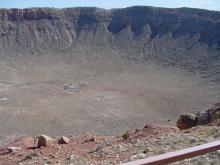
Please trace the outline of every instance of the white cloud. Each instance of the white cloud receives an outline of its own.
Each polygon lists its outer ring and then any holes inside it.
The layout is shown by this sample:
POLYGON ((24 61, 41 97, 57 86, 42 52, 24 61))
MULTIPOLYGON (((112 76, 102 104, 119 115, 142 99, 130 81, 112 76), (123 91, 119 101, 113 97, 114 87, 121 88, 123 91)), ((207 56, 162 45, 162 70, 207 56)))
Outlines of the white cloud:
POLYGON ((211 0, 188 0, 188 5, 187 3, 188 7, 199 8, 214 9, 216 8, 215 3, 216 5, 215 1, 211 0))
POLYGON ((188 3, 192 5, 208 5, 212 3, 212 0, 188 0, 188 3))

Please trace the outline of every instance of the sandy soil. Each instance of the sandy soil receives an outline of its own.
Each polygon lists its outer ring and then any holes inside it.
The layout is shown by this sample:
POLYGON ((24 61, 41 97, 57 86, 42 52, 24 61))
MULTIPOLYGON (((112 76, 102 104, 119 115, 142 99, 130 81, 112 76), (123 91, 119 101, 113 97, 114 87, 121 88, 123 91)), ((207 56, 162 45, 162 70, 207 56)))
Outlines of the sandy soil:
POLYGON ((79 84, 83 82, 70 79, 41 81, 19 82, 13 81, 0 83, 0 121, 1 125, 0 130, 1 134, 0 141, 3 143, 17 138, 22 135, 29 136, 34 136, 40 134, 46 134, 51 136, 58 135, 78 134, 84 132, 89 132, 101 135, 121 135, 125 130, 138 128, 149 123, 153 123, 171 125, 175 125, 175 121, 182 112, 194 112, 204 110, 214 103, 218 101, 218 87, 207 83, 198 76, 170 69, 163 69, 151 67, 145 67, 145 71, 139 68, 117 73, 108 73, 97 76, 96 79, 89 81, 84 81, 85 87, 78 89, 64 89, 65 84, 74 83, 79 84))

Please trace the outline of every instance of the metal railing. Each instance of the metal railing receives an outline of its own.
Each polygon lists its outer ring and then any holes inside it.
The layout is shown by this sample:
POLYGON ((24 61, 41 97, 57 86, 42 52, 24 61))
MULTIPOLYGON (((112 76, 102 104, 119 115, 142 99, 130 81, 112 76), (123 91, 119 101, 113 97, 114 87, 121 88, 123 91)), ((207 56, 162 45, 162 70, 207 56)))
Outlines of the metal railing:
POLYGON ((167 153, 156 156, 150 157, 151 158, 142 159, 126 163, 120 164, 123 165, 161 165, 179 161, 182 160, 194 157, 201 155, 219 150, 220 150, 220 141, 217 141, 213 142, 197 146, 177 151, 167 153))

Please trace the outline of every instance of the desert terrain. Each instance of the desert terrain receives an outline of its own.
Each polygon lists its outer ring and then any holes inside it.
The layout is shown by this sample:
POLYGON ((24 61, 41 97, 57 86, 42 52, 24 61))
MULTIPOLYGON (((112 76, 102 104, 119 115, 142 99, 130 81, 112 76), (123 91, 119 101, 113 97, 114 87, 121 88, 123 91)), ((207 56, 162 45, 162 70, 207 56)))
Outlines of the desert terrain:
POLYGON ((88 132, 100 135, 121 135, 125 130, 139 128, 151 123, 164 124, 174 126, 179 115, 185 112, 197 112, 208 108, 214 103, 219 102, 220 90, 220 12, 185 8, 171 9, 147 7, 132 7, 124 9, 107 10, 95 8, 78 8, 58 9, 42 8, 20 9, 0 9, 0 126, 0 140, 2 144, 22 136, 33 136, 44 133, 51 136, 77 134, 88 132))

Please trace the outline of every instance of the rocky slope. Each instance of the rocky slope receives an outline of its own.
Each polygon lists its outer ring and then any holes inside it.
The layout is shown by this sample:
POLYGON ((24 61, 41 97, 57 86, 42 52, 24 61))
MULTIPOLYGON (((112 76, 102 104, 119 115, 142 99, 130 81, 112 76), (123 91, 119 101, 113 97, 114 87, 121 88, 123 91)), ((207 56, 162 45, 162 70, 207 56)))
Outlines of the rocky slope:
MULTIPOLYGON (((153 156, 161 154, 211 142, 220 139, 219 122, 220 118, 219 114, 220 110, 220 104, 215 104, 212 108, 206 111, 198 113, 197 121, 204 121, 196 124, 193 128, 187 127, 180 127, 180 121, 185 125, 193 123, 191 122, 192 116, 187 118, 189 119, 184 121, 182 115, 177 122, 177 125, 181 130, 176 127, 163 126, 159 125, 146 125, 143 129, 130 130, 126 131, 122 136, 96 136, 89 133, 84 133, 77 136, 71 135, 73 136, 65 137, 66 136, 52 138, 46 135, 41 135, 34 137, 25 137, 17 139, 0 148, 0 163, 5 165, 10 164, 28 165, 35 164, 93 164, 117 164, 134 160, 153 156), (210 112, 211 121, 200 114, 205 114, 205 112, 210 112)), ((217 164, 220 160, 220 155, 219 151, 210 153, 175 163, 173 164, 217 164)))
MULTIPOLYGON (((78 165, 82 164, 103 164, 101 165, 117 164, 121 163, 149 157, 194 146, 214 141, 220 139, 219 127, 215 126, 198 126, 184 131, 180 131, 174 127, 168 127, 156 125, 147 125, 142 129, 138 129, 134 131, 129 131, 125 134, 129 134, 126 139, 125 136, 119 137, 97 136, 87 133, 76 136, 68 136, 69 140, 67 144, 59 142, 60 137, 55 137, 52 142, 48 143, 46 147, 37 148, 32 137, 27 137, 19 139, 9 144, 9 147, 0 149, 0 164, 9 165, 17 164, 21 165, 44 164, 52 164, 69 165, 74 164, 78 165)), ((216 164, 220 159, 220 154, 218 150, 217 152, 210 153, 175 163, 173 164, 188 164, 192 165, 203 164, 216 164)))
POLYGON ((220 29, 220 12, 184 8, 176 9, 172 9, 148 7, 132 7, 124 9, 105 10, 96 8, 78 8, 58 9, 46 8, 18 9, 0 10, 0 46, 1 52, 0 56, 3 60, 12 57, 29 56, 27 59, 37 56, 44 56, 48 55, 52 56, 64 54, 68 55, 68 60, 72 59, 74 61, 90 60, 103 57, 114 58, 114 54, 118 53, 124 58, 131 61, 138 60, 152 60, 164 65, 169 65, 185 68, 191 71, 199 71, 212 74, 214 80, 219 80, 219 73, 220 29))

